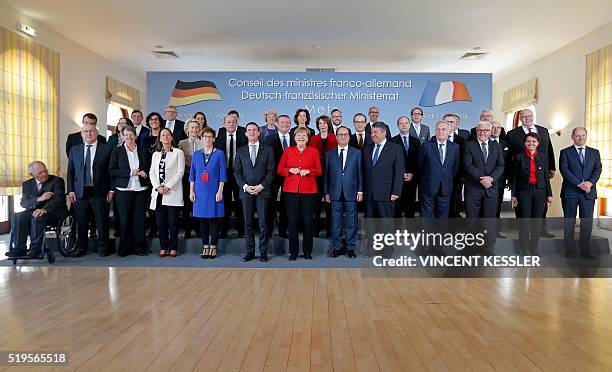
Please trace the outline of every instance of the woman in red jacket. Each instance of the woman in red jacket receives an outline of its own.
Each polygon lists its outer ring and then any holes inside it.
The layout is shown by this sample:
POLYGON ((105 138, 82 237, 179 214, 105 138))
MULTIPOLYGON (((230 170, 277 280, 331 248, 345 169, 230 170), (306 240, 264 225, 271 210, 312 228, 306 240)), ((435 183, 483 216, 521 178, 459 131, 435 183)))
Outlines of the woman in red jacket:
MULTIPOLYGON (((319 133, 310 139, 308 146, 313 147, 318 150, 322 169, 325 169, 325 156, 326 152, 337 147, 338 144, 335 135, 330 130, 332 127, 332 122, 330 117, 324 115, 317 118, 315 123, 319 133)), ((317 181, 319 196, 316 202, 314 210, 315 225, 314 230, 314 236, 319 237, 319 234, 322 228, 325 227, 326 235, 328 239, 331 235, 331 205, 327 204, 322 201, 323 197, 322 193, 323 177, 319 177, 317 181), (321 216, 321 211, 325 205, 325 211, 326 217, 324 226, 321 216)))
POLYGON ((312 259, 313 235, 313 211, 318 195, 316 177, 320 176, 322 172, 319 154, 313 147, 307 147, 309 135, 309 129, 301 127, 296 129, 294 135, 296 146, 287 147, 282 156, 278 168, 278 174, 285 178, 282 190, 285 194, 288 222, 290 260, 296 260, 299 252, 299 243, 298 232, 301 221, 303 235, 303 251, 305 259, 312 259))

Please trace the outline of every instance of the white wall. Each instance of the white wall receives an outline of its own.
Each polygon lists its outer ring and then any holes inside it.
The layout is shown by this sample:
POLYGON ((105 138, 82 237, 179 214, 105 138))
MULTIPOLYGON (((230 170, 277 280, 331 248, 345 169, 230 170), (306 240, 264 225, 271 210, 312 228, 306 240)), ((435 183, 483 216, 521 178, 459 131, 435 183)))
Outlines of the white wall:
MULTIPOLYGON (((81 45, 46 28, 10 6, 0 2, 0 25, 10 30, 20 34, 16 29, 17 23, 24 23, 34 27, 39 34, 34 40, 42 45, 59 53, 60 57, 60 124, 59 145, 62 173, 65 173, 67 161, 65 153, 65 139, 69 134, 78 130, 82 115, 87 112, 94 112, 98 118, 98 125, 101 133, 105 133, 107 106, 105 94, 106 90, 106 76, 110 76, 140 90, 142 105, 146 104, 146 83, 145 76, 125 69, 112 63, 81 45)), ((92 27, 100 27, 100 32, 105 32, 98 22, 92 21, 92 27)))
MULTIPOLYGON (((612 22, 605 26, 563 47, 541 59, 527 66, 502 77, 494 76, 493 91, 493 108, 495 117, 505 124, 505 116, 501 111, 504 91, 533 78, 538 78, 539 101, 536 105, 537 119, 537 124, 550 128, 554 128, 553 124, 562 123, 567 126, 561 131, 561 137, 551 133, 551 138, 555 151, 557 162, 560 150, 572 143, 570 136, 572 127, 584 126, 585 112, 585 56, 589 53, 612 43, 612 22)), ((554 195, 558 198, 561 182, 561 178, 558 173, 552 181, 554 195)), ((556 198, 550 211, 555 215, 561 215, 560 201, 556 198)))

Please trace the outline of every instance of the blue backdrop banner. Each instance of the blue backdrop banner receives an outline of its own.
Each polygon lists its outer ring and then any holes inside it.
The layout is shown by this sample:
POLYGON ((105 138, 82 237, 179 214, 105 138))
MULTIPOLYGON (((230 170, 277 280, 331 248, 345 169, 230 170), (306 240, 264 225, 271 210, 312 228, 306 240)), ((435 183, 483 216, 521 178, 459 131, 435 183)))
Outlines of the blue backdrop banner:
POLYGON ((147 72, 147 107, 149 111, 159 111, 163 116, 165 105, 172 104, 178 106, 179 118, 184 120, 200 110, 206 114, 209 125, 215 129, 222 126, 224 115, 231 110, 237 110, 240 114, 240 125, 253 121, 264 124, 263 112, 269 109, 293 117, 297 108, 307 108, 311 114, 311 126, 315 128, 314 119, 320 115, 330 115, 330 111, 337 107, 343 114, 343 123, 353 130, 352 118, 355 113, 361 112, 367 115, 369 106, 377 106, 380 111, 380 120, 389 124, 393 133, 397 133, 396 119, 402 115, 409 116, 412 107, 421 106, 425 113, 423 123, 433 126, 445 113, 457 113, 461 118, 461 127, 467 129, 472 128, 479 118, 480 111, 492 107, 492 75, 487 73, 347 73, 333 72, 329 73, 303 72, 147 72))

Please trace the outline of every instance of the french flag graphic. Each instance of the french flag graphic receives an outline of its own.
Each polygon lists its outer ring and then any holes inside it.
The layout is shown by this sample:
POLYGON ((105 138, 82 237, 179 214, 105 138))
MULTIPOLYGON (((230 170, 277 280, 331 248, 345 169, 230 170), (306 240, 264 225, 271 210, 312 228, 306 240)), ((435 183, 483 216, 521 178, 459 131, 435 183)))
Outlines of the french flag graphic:
POLYGON ((440 105, 451 102, 458 101, 472 101, 472 100, 465 83, 458 81, 453 81, 435 82, 427 81, 427 83, 420 100, 419 106, 428 107, 440 105))

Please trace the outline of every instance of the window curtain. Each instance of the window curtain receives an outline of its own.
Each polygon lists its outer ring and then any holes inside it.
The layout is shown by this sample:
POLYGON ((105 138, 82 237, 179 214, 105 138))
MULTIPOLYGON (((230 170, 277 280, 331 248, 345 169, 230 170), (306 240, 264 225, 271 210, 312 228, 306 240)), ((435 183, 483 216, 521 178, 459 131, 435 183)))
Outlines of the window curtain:
POLYGON ((127 108, 131 110, 138 109, 138 110, 142 109, 140 101, 140 94, 139 90, 107 76, 106 83, 106 92, 107 102, 117 105, 117 106, 127 108))
POLYGON ((503 94, 503 98, 502 111, 506 114, 512 113, 524 109, 537 103, 538 99, 537 79, 535 78, 507 90, 503 94))
POLYGON ((29 39, 0 26, 0 194, 9 195, 21 193, 21 184, 28 179, 27 165, 35 159, 45 162, 50 173, 58 174, 60 165, 59 156, 59 54, 29 39))
POLYGON ((585 99, 585 123, 588 133, 588 145, 598 149, 600 151, 602 160, 602 174, 598 183, 598 193, 601 193, 603 197, 612 197, 612 44, 591 53, 586 56, 585 99))

